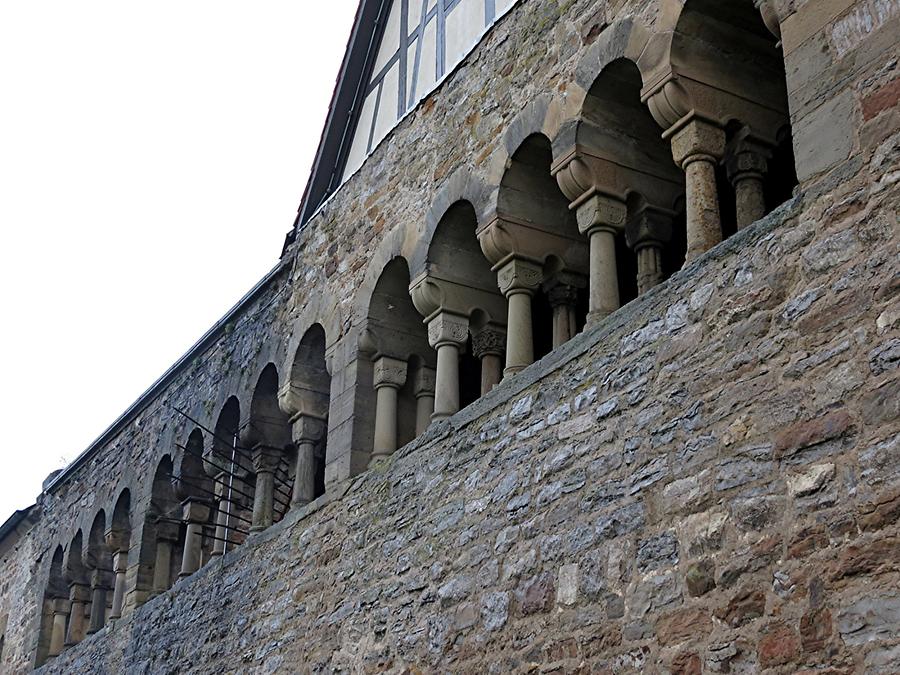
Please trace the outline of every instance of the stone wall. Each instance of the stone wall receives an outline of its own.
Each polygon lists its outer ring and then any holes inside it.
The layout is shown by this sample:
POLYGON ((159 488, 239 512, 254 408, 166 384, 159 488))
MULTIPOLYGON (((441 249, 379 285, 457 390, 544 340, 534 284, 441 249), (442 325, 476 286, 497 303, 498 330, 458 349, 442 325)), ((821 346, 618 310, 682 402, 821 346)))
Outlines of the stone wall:
POLYGON ((896 187, 885 188, 877 161, 854 178, 847 174, 820 197, 802 196, 719 247, 600 326, 580 336, 401 451, 382 470, 369 472, 269 530, 57 659, 45 672, 520 672, 895 672, 900 658, 900 445, 898 355, 896 187))
POLYGON ((443 209, 464 196, 484 215, 515 147, 531 132, 553 135, 573 116, 601 67, 619 57, 648 57, 682 3, 525 0, 498 24, 455 73, 392 132, 363 166, 295 237, 276 273, 120 423, 40 497, 41 518, 4 564, 0 606, 7 614, 3 671, 27 672, 35 662, 43 592, 56 546, 68 547, 76 530, 87 532, 100 508, 109 515, 124 488, 132 495, 127 615, 62 655, 45 670, 99 672, 403 670, 507 671, 560 662, 562 670, 716 672, 831 666, 835 672, 887 671, 898 658, 897 532, 897 188, 900 115, 897 110, 897 0, 773 1, 781 23, 801 196, 773 216, 728 240, 678 274, 400 451, 388 468, 363 474, 371 446, 371 425, 361 424, 372 402, 358 343, 373 287, 387 261, 403 255, 415 275, 443 209), (154 469, 165 454, 175 455, 193 426, 168 407, 174 404, 209 428, 231 394, 247 412, 258 376, 269 362, 285 377, 304 332, 316 322, 325 328, 332 381, 328 436, 328 495, 142 607, 137 582, 154 469))

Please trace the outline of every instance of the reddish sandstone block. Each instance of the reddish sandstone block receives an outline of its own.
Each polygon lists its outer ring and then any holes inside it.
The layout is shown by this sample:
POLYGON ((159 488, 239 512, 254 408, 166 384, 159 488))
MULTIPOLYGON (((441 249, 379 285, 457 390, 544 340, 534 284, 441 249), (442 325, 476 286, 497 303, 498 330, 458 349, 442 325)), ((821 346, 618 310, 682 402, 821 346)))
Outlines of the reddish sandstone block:
POLYGON ((733 596, 726 606, 719 609, 714 615, 733 628, 738 627, 765 614, 766 598, 764 591, 759 590, 744 590, 733 596))
POLYGON ((846 410, 837 410, 811 420, 794 424, 782 432, 776 439, 774 450, 774 457, 780 457, 792 454, 800 449, 821 443, 840 436, 852 426, 853 420, 846 410))
POLYGON ((765 668, 786 664, 795 660, 800 652, 800 639, 796 632, 785 623, 778 621, 768 626, 757 646, 757 654, 760 665, 765 668))
POLYGON ((693 607, 679 610, 661 617, 657 622, 656 627, 657 637, 660 644, 665 646, 682 642, 690 638, 703 639, 712 631, 712 621, 706 609, 699 607, 693 607))

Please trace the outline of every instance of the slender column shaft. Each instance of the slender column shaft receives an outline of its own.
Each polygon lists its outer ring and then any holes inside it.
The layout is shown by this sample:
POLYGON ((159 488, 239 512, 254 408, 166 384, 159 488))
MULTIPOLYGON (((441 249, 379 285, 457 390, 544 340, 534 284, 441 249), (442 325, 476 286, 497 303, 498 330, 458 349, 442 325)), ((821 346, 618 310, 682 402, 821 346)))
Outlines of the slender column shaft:
POLYGON ((397 448, 397 430, 398 387, 392 384, 381 384, 376 391, 376 413, 373 456, 387 456, 393 453, 397 448))
POLYGON ((535 361, 533 344, 531 291, 518 289, 508 293, 508 313, 506 363, 505 374, 509 375, 517 373, 535 361))
POLYGON ((553 332, 553 348, 557 348, 576 335, 576 319, 575 312, 577 300, 577 287, 561 282, 557 279, 552 279, 545 285, 553 313, 553 332))
POLYGON ((86 585, 78 584, 73 584, 71 587, 70 599, 71 598, 69 617, 65 641, 66 646, 75 645, 84 639, 86 630, 85 619, 85 612, 88 598, 90 593, 89 589, 86 585))
POLYGON ((159 594, 165 592, 170 586, 171 576, 171 559, 174 542, 168 539, 157 539, 154 570, 153 589, 154 594, 159 594))
POLYGON ((183 553, 181 570, 179 574, 179 578, 189 576, 195 572, 200 568, 202 544, 202 526, 200 523, 192 522, 187 525, 183 553))
POLYGON ((435 410, 435 399, 434 392, 423 392, 417 395, 416 422, 416 436, 420 435, 426 431, 432 420, 432 416, 435 410))
POLYGON ((126 575, 128 559, 128 551, 119 551, 113 555, 113 566, 115 574, 114 587, 112 606, 109 618, 112 619, 121 618, 125 593, 126 575))
POLYGON ((54 600, 55 606, 54 608, 50 643, 48 653, 49 658, 57 657, 62 651, 64 647, 66 638, 66 624, 69 613, 68 600, 54 600))
POLYGON ((637 273, 638 293, 641 295, 661 282, 663 277, 662 260, 662 250, 659 246, 653 245, 647 245, 637 250, 637 265, 638 269, 637 273))
POLYGON ((603 227, 590 230, 590 269, 589 292, 589 318, 594 321, 604 318, 620 307, 620 301, 614 230, 603 227))
POLYGON ((693 260, 722 241, 721 220, 716 187, 715 169, 716 163, 715 158, 705 155, 695 155, 685 162, 686 184, 687 250, 687 261, 693 260))
POLYGON ((435 395, 435 411, 431 419, 437 421, 445 419, 458 412, 460 406, 459 383, 459 347, 456 343, 446 342, 437 346, 437 361, 435 395))
POLYGON ((227 512, 228 505, 223 499, 219 504, 217 511, 216 529, 215 532, 216 539, 213 544, 212 556, 222 556, 225 552, 225 541, 228 537, 227 520, 228 515, 227 512))
POLYGON ((262 531, 273 524, 274 471, 267 469, 257 470, 256 477, 256 485, 254 493, 254 499, 251 532, 262 531))
POLYGON ((105 624, 106 602, 107 589, 103 586, 98 584, 92 587, 92 597, 90 613, 90 624, 88 632, 92 634, 102 630, 105 624))
POLYGON ((484 395, 491 391, 496 386, 500 383, 502 375, 502 356, 498 353, 485 353, 481 359, 481 394, 484 395))
POLYGON ((750 174, 745 174, 734 181, 736 205, 737 228, 741 229, 755 222, 765 216, 766 210, 763 181, 761 176, 750 174))
POLYGON ((316 471, 315 452, 315 440, 303 438, 297 445, 297 456, 295 474, 295 481, 292 502, 292 506, 302 506, 311 502, 315 497, 315 475, 316 471))
POLYGON ((673 159, 685 170, 686 186, 687 251, 686 262, 690 262, 723 240, 715 172, 717 164, 725 155, 725 132, 714 124, 695 118, 686 123, 671 136, 673 159))
POLYGON ((215 490, 217 498, 216 505, 216 521, 215 538, 212 545, 211 556, 222 556, 225 552, 225 540, 228 539, 228 516, 231 503, 227 501, 228 495, 228 489, 227 484, 234 478, 223 473, 218 474, 216 486, 215 490))

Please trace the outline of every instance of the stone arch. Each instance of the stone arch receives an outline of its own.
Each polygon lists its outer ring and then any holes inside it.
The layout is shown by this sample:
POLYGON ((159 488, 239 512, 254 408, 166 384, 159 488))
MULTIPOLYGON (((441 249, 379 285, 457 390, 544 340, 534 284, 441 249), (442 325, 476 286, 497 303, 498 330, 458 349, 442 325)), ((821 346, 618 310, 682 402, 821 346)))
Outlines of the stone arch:
POLYGON ((70 603, 65 636, 65 646, 77 644, 84 638, 87 632, 90 607, 90 580, 89 571, 84 561, 85 539, 82 531, 79 527, 64 554, 63 563, 63 576, 69 588, 70 603))
POLYGON ((671 149, 661 136, 659 127, 640 97, 643 80, 638 65, 631 59, 620 57, 607 62, 589 85, 577 118, 565 124, 554 141, 554 173, 575 212, 588 211, 597 199, 604 199, 625 214, 618 222, 605 224, 615 238, 616 288, 609 289, 609 311, 629 301, 681 267, 685 250, 684 216, 676 210, 683 203, 684 176, 672 160, 671 149))
POLYGON ((88 633, 95 633, 102 629, 105 625, 108 612, 111 608, 111 593, 113 586, 113 563, 112 554, 106 540, 107 524, 107 518, 104 510, 100 509, 95 516, 89 531, 86 551, 84 557, 86 567, 90 570, 91 604, 90 618, 88 633))
POLYGON ((134 586, 134 604, 138 606, 150 598, 163 593, 171 587, 177 571, 177 553, 183 541, 184 531, 180 517, 181 506, 173 483, 174 465, 171 454, 165 454, 157 461, 150 485, 150 500, 144 514, 139 548, 136 552, 137 573, 134 586))
POLYGON ((57 545, 51 558, 42 602, 40 606, 41 612, 35 658, 35 666, 39 667, 46 663, 48 659, 59 655, 64 647, 67 619, 69 615, 69 589, 64 576, 64 550, 62 545, 57 545))
POLYGON ((461 202, 468 203, 474 211, 476 224, 483 222, 490 209, 490 191, 486 183, 471 167, 463 166, 456 169, 436 193, 426 215, 425 227, 410 261, 411 276, 414 278, 424 271, 428 256, 428 252, 438 227, 448 211, 461 202))
MULTIPOLYGON (((429 341, 438 351, 438 364, 446 363, 437 376, 435 419, 442 419, 471 403, 499 382, 499 366, 503 351, 476 349, 473 340, 477 340, 479 348, 485 340, 485 332, 490 330, 500 342, 505 329, 507 308, 505 299, 499 290, 495 273, 485 257, 477 238, 478 220, 475 207, 470 201, 460 200, 449 205, 441 216, 427 243, 421 273, 412 280, 410 290, 415 306, 428 325, 429 341), (483 379, 480 359, 487 357, 485 368, 491 371, 483 379), (445 347, 453 352, 442 357, 440 351, 445 347)), ((428 424, 423 417, 417 431, 421 432, 428 424)))
POLYGON ((507 296, 527 294, 530 298, 516 313, 516 325, 509 319, 509 338, 527 335, 527 343, 512 351, 507 344, 507 374, 516 372, 567 340, 583 326, 586 313, 586 291, 589 253, 587 237, 580 233, 576 217, 553 175, 553 155, 551 140, 544 133, 533 133, 525 137, 509 159, 497 192, 495 212, 492 221, 478 230, 478 237, 482 250, 497 272, 500 289, 507 296))
POLYGON ((383 238, 372 255, 363 279, 356 293, 353 323, 357 327, 366 323, 374 295, 386 267, 398 258, 407 263, 404 251, 405 239, 403 229, 398 226, 383 238))
POLYGON ((221 555, 234 546, 242 544, 246 537, 246 526, 250 523, 254 486, 254 479, 251 453, 241 444, 240 435, 243 429, 240 400, 234 395, 229 395, 221 405, 209 441, 204 446, 204 467, 208 476, 217 481, 214 489, 218 492, 213 519, 217 523, 210 556, 221 555))
POLYGON ((314 323, 304 333, 294 353, 287 380, 278 394, 280 407, 290 420, 293 443, 297 452, 292 495, 292 504, 299 505, 305 504, 325 493, 325 462, 327 445, 328 420, 331 392, 331 378, 326 361, 327 339, 325 330, 320 323, 314 323))
POLYGON ((618 20, 601 32, 597 39, 588 49, 576 67, 574 81, 578 85, 572 95, 578 97, 572 103, 576 110, 580 112, 583 106, 584 98, 607 66, 620 59, 626 59, 634 63, 641 73, 642 83, 645 79, 642 67, 642 57, 647 51, 647 47, 652 35, 644 24, 630 17, 618 20))
POLYGON ((251 399, 247 423, 241 434, 241 443, 251 455, 255 480, 252 530, 264 529, 283 517, 289 505, 291 483, 293 479, 294 449, 292 444, 290 420, 279 404, 279 373, 274 363, 269 362, 262 370, 256 382, 251 399))
MULTIPOLYGON (((760 217, 789 197, 797 182, 789 122, 789 107, 783 56, 765 18, 772 19, 765 3, 721 2, 714 0, 685 0, 680 7, 664 13, 665 22, 653 48, 642 95, 656 120, 672 140, 675 161, 686 168, 700 154, 715 160, 716 195, 720 214, 708 227, 715 234, 726 236, 760 217)), ((689 241, 688 258, 698 255, 689 241)), ((688 190, 688 211, 692 209, 692 190, 688 190)), ((700 250, 716 242, 714 236, 700 250)), ((712 176, 703 179, 711 184, 712 176)))
POLYGON ((433 351, 428 343, 427 332, 409 294, 410 276, 406 259, 396 255, 383 267, 371 294, 359 343, 358 380, 356 395, 357 433, 363 447, 370 451, 377 446, 383 446, 373 453, 383 457, 413 439, 416 431, 416 401, 413 381, 410 377, 410 364, 417 365, 423 363, 433 368, 434 362, 433 351), (385 403, 389 397, 393 402, 385 403))

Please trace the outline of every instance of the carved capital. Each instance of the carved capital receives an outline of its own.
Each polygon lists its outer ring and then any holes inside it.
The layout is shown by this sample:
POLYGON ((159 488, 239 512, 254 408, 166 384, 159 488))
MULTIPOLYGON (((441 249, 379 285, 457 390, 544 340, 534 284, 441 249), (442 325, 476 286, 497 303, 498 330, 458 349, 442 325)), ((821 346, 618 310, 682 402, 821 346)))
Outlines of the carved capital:
POLYGON ((617 233, 623 230, 626 222, 627 210, 625 202, 617 198, 597 193, 583 202, 578 208, 576 213, 579 230, 582 234, 588 234, 597 229, 605 228, 617 233))
POLYGON ((88 584, 80 583, 72 583, 70 586, 69 599, 73 602, 77 602, 84 603, 90 600, 91 595, 90 592, 90 588, 88 584))
POLYGON ((654 245, 658 246, 671 241, 673 216, 672 212, 647 206, 641 209, 630 218, 625 230, 626 242, 629 247, 635 250, 639 250, 645 246, 654 245))
POLYGON ((577 148, 573 148, 553 167, 552 171, 563 194, 572 202, 577 202, 594 189, 595 182, 593 172, 589 163, 579 152, 577 148))
POLYGON ((665 76, 649 87, 642 96, 656 122, 664 129, 670 128, 690 112, 692 108, 690 96, 685 88, 678 79, 677 75, 670 70, 665 76))
POLYGON ((129 550, 130 534, 126 531, 115 529, 111 529, 104 533, 104 539, 107 546, 114 555, 120 552, 129 550))
POLYGON ((207 522, 210 516, 210 509, 209 504, 202 500, 191 498, 182 502, 183 520, 189 523, 203 523, 207 522))
POLYGON ((577 288, 565 284, 557 283, 548 289, 548 297, 550 305, 554 308, 562 306, 575 306, 577 302, 577 288))
POLYGON ((442 288, 437 281, 429 277, 427 273, 421 275, 412 281, 410 285, 410 295, 414 305, 419 313, 426 319, 439 310, 444 305, 442 288))
POLYGON ((384 356, 375 361, 373 382, 376 389, 382 386, 390 386, 398 389, 405 384, 407 376, 407 362, 390 357, 384 356))
POLYGON ((734 183, 745 177, 762 178, 767 171, 768 161, 772 155, 771 149, 764 143, 750 137, 748 129, 744 128, 726 147, 725 162, 729 180, 734 183))
POLYGON ((674 161, 684 169, 691 162, 704 159, 717 162, 722 159, 725 153, 725 132, 720 126, 695 118, 685 124, 671 136, 671 144, 674 161))
POLYGON ((283 450, 266 445, 257 445, 252 452, 252 458, 254 469, 256 473, 274 473, 277 469, 283 454, 283 450))
POLYGON ((117 574, 122 574, 127 571, 128 561, 128 551, 119 551, 113 554, 113 572, 117 574))
POLYGON ((52 612, 56 615, 68 615, 70 611, 70 600, 67 598, 55 598, 52 603, 52 612))
POLYGON ((531 295, 539 288, 543 275, 541 267, 531 262, 516 257, 505 264, 497 273, 499 287, 502 293, 507 296, 517 293, 527 293, 531 295))
POLYGON ((324 419, 301 413, 292 420, 292 440, 296 444, 307 442, 316 442, 321 439, 326 427, 326 423, 324 419))
POLYGON ((436 375, 435 369, 425 366, 421 366, 416 372, 414 380, 414 395, 418 398, 422 396, 434 396, 435 391, 436 375))
POLYGON ((91 589, 99 588, 106 589, 112 587, 111 570, 95 569, 91 575, 91 589))
POLYGON ((498 326, 489 325, 476 332, 472 337, 473 353, 475 357, 480 359, 488 355, 493 355, 500 356, 504 353, 506 342, 506 330, 498 326))
POLYGON ((325 417, 328 411, 329 393, 305 386, 301 383, 288 382, 278 390, 278 396, 279 408, 292 420, 301 415, 309 415, 319 417, 325 417))
POLYGON ((788 10, 783 1, 778 8, 772 0, 754 0, 755 7, 759 10, 765 25, 769 32, 780 41, 781 39, 781 21, 786 17, 779 14, 788 14, 788 10))
POLYGON ((428 339, 431 346, 436 348, 444 344, 454 344, 462 346, 468 341, 468 318, 446 312, 441 312, 428 322, 428 339))

